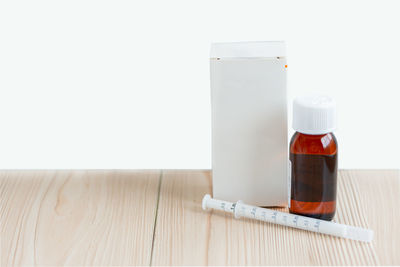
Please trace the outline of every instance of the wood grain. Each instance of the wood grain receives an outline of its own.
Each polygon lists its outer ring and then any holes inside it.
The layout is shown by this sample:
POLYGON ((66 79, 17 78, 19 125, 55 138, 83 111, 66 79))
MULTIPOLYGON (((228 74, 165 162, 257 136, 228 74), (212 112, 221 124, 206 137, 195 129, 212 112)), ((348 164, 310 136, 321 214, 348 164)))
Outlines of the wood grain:
POLYGON ((342 223, 369 228, 375 230, 375 240, 370 244, 332 237, 271 224, 244 219, 236 220, 230 215, 215 211, 206 213, 200 208, 203 195, 212 191, 210 171, 170 171, 156 171, 0 171, 0 260, 1 266, 42 265, 80 265, 279 265, 400 265, 400 231, 398 224, 400 217, 400 171, 363 170, 338 172, 338 206, 335 221, 342 223))
POLYGON ((3 171, 0 175, 0 183, 1 205, 0 209, 1 233, 1 266, 43 265, 150 265, 150 260, 160 175, 160 171, 7 171, 3 171))
POLYGON ((230 215, 215 211, 208 213, 201 210, 201 200, 204 194, 211 192, 211 177, 209 171, 166 171, 162 176, 158 214, 155 233, 152 263, 156 265, 314 265, 359 265, 400 264, 400 230, 397 223, 400 213, 397 207, 400 195, 400 171, 340 171, 338 181, 338 203, 337 214, 334 221, 369 228, 375 230, 375 240, 370 244, 328 236, 261 222, 244 219, 236 220, 230 215))
POLYGON ((200 202, 205 193, 211 193, 211 177, 209 171, 163 171, 160 193, 159 206, 154 241, 152 265, 208 265, 208 254, 209 238, 210 232, 214 225, 210 225, 210 215, 202 210, 200 202))

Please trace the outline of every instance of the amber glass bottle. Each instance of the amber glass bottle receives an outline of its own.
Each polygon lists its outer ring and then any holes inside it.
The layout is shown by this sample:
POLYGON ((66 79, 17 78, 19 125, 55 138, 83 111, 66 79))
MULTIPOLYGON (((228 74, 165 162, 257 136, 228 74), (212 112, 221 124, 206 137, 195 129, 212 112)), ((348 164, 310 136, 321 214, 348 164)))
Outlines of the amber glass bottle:
POLYGON ((334 217, 336 209, 337 171, 338 159, 337 155, 338 149, 337 142, 333 132, 336 126, 335 104, 332 99, 327 97, 315 96, 295 98, 293 109, 293 126, 296 131, 291 140, 290 145, 291 177, 291 191, 290 212, 320 219, 330 220, 334 217))

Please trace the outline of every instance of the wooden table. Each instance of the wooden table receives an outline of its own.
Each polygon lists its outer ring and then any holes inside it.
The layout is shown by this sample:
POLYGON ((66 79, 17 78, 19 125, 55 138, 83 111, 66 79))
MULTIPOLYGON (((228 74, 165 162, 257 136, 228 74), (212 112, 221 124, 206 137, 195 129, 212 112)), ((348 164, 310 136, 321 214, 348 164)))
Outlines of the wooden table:
POLYGON ((230 215, 214 211, 209 213, 201 210, 201 202, 203 195, 212 191, 210 171, 118 171, 4 171, 0 173, 1 266, 14 265, 210 265, 293 265, 353 265, 400 264, 400 232, 399 228, 400 210, 400 172, 396 170, 379 171, 375 170, 349 171, 340 171, 338 182, 338 206, 335 221, 351 225, 370 228, 376 232, 373 243, 363 243, 245 219, 237 220, 230 215))

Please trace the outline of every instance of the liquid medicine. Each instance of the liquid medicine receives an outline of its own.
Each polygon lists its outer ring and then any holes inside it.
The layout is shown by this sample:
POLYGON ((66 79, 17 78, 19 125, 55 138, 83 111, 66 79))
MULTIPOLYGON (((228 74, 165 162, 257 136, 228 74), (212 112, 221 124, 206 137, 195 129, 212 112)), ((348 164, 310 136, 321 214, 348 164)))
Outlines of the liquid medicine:
POLYGON ((290 143, 291 179, 291 189, 290 212, 310 217, 326 220, 332 220, 335 214, 336 208, 337 172, 338 160, 338 148, 337 141, 333 133, 336 127, 336 107, 335 102, 331 98, 324 96, 307 96, 294 99, 293 107, 293 127, 296 132, 293 136, 290 143))

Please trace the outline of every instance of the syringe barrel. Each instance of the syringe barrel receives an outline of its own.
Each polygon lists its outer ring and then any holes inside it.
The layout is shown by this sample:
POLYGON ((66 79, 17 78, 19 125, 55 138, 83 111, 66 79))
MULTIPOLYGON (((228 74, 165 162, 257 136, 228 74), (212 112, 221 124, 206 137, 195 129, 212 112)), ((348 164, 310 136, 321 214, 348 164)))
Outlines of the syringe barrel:
POLYGON ((327 234, 342 237, 346 237, 346 225, 325 221, 308 217, 267 209, 244 204, 238 202, 236 205, 236 209, 235 216, 237 217, 241 216, 255 219, 263 221, 277 224, 296 228, 305 230, 327 234))
POLYGON ((235 218, 244 217, 282 225, 296 228, 340 237, 348 238, 359 241, 370 242, 373 238, 373 231, 367 229, 345 225, 341 224, 317 219, 278 211, 245 204, 240 201, 236 203, 214 199, 209 195, 205 195, 202 203, 203 209, 215 209, 231 213, 234 213, 235 218))

